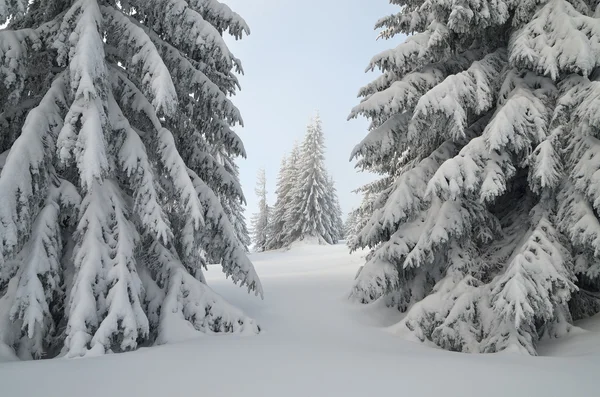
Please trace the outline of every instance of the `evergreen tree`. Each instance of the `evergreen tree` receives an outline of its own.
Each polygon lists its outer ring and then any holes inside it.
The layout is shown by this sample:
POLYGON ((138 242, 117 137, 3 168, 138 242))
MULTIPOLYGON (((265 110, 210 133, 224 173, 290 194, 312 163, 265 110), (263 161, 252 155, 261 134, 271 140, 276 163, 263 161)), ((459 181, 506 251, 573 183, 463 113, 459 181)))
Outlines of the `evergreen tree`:
POLYGON ((269 227, 267 245, 268 250, 283 248, 285 220, 289 207, 291 198, 290 193, 292 190, 292 180, 290 171, 292 159, 284 156, 282 160, 277 182, 276 195, 277 199, 272 211, 269 221, 269 227))
POLYGON ((344 221, 344 226, 343 235, 344 239, 352 238, 357 221, 357 209, 352 209, 348 215, 345 222, 344 221))
POLYGON ((132 350, 142 344, 164 343, 202 332, 258 332, 258 325, 206 287, 202 271, 206 258, 216 258, 232 281, 262 295, 261 284, 223 208, 223 197, 233 197, 241 191, 233 175, 215 155, 243 156, 243 143, 230 127, 242 122, 238 111, 227 97, 236 91, 237 81, 234 73, 242 67, 226 46, 222 36, 225 31, 237 38, 250 31, 241 17, 214 0, 131 0, 118 2, 103 0, 20 0, 1 3, 0 22, 11 21, 0 33, 0 153, 8 152, 0 179, 0 308, 0 342, 14 349, 22 359, 63 354, 70 357, 132 350))
POLYGON ((259 252, 264 252, 267 248, 269 237, 268 233, 269 231, 270 209, 267 201, 266 178, 265 170, 261 169, 258 174, 257 186, 255 191, 259 200, 258 206, 260 211, 254 215, 253 224, 253 237, 254 249, 259 252))
POLYGON ((341 228, 341 212, 334 187, 327 174, 324 164, 324 155, 325 147, 321 121, 317 115, 308 127, 304 141, 302 145, 297 176, 294 182, 292 194, 292 201, 288 221, 290 226, 286 235, 287 243, 304 240, 314 240, 324 244, 333 244, 337 242, 341 228))
MULTIPOLYGON (((284 223, 281 236, 278 240, 282 242, 277 248, 287 247, 299 238, 298 232, 295 228, 298 222, 300 215, 298 208, 297 194, 298 190, 301 161, 301 148, 297 141, 293 148, 286 168, 285 179, 288 184, 287 189, 287 194, 281 194, 282 201, 281 204, 284 209, 283 215, 284 223)), ((279 202, 280 196, 278 193, 277 199, 279 202)))
POLYGON ((377 196, 370 219, 358 235, 355 247, 369 247, 373 250, 353 287, 352 297, 364 303, 380 299, 406 313, 396 331, 450 350, 470 352, 493 352, 507 349, 536 354, 536 343, 543 337, 556 337, 568 331, 572 317, 592 314, 599 307, 585 291, 599 292, 600 225, 597 214, 599 185, 596 179, 600 155, 600 117, 598 113, 600 93, 600 10, 596 0, 482 0, 474 1, 422 0, 418 1, 392 1, 402 7, 399 13, 380 20, 377 25, 386 39, 402 33, 410 35, 404 43, 373 58, 369 69, 380 68, 382 75, 360 91, 363 99, 350 116, 364 115, 372 120, 370 133, 353 152, 366 167, 382 169, 394 181, 377 196))
POLYGON ((338 198, 337 194, 337 190, 335 187, 335 183, 332 177, 328 177, 328 185, 326 193, 326 200, 328 209, 326 213, 330 214, 331 220, 331 239, 334 244, 343 239, 345 234, 344 229, 343 214, 338 198))

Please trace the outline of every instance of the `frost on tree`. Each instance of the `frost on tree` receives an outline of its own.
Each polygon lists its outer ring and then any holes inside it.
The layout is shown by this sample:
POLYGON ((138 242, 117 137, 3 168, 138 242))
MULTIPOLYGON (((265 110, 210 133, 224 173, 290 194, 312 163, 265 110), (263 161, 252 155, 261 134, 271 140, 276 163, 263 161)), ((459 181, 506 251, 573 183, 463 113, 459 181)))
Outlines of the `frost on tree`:
POLYGON ((140 346, 179 340, 204 332, 259 332, 258 324, 218 296, 206 285, 202 271, 208 260, 216 260, 234 282, 262 296, 261 284, 247 255, 242 231, 235 229, 240 209, 231 205, 243 199, 233 159, 244 154, 243 144, 231 127, 243 121, 228 97, 237 90, 236 72, 241 72, 241 64, 229 51, 223 39, 224 31, 238 38, 249 31, 243 20, 226 6, 214 0, 131 0, 119 2, 100 0, 0 1, 0 22, 9 21, 8 27, 0 31, 0 202, 0 341, 23 359, 64 355, 70 357, 128 351, 140 346))
POLYGON ((382 38, 409 35, 401 44, 374 57, 367 70, 379 69, 383 74, 360 91, 362 102, 353 109, 351 117, 363 116, 372 120, 369 134, 352 152, 360 168, 377 171, 389 180, 370 202, 370 216, 352 243, 354 249, 368 247, 372 249, 350 295, 364 304, 380 300, 407 313, 396 327, 397 333, 453 351, 476 352, 517 351, 534 355, 540 339, 569 333, 572 321, 600 311, 600 177, 600 5, 592 0, 496 0, 466 1, 432 0, 426 1, 392 1, 402 7, 400 12, 378 21, 382 38))

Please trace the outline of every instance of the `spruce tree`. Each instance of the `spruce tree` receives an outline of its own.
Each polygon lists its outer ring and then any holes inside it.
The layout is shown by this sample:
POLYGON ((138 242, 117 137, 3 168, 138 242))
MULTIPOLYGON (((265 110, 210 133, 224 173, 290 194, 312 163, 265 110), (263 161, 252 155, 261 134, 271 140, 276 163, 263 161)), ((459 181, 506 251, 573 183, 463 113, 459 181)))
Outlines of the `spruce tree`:
POLYGON ((313 240, 323 244, 333 244, 337 242, 341 229, 341 212, 333 184, 326 172, 324 161, 325 143, 320 117, 316 116, 308 126, 306 135, 302 146, 299 160, 298 175, 294 182, 292 194, 293 198, 288 222, 290 225, 287 237, 288 242, 307 240, 313 240))
POLYGON ((345 232, 345 228, 343 220, 343 213, 339 201, 337 194, 337 190, 333 178, 329 175, 328 182, 328 186, 326 198, 328 210, 328 213, 330 213, 331 223, 331 227, 330 231, 332 243, 335 244, 340 240, 344 238, 345 232))
POLYGON ((267 249, 270 250, 283 248, 285 220, 288 212, 291 197, 290 193, 292 190, 292 180, 290 171, 292 159, 284 156, 281 163, 277 181, 276 195, 277 199, 270 216, 269 223, 269 229, 267 243, 267 249))
POLYGON ((284 208, 283 216, 284 222, 282 229, 282 236, 278 239, 281 243, 277 248, 289 247, 293 242, 298 240, 299 236, 298 230, 294 227, 297 225, 300 216, 297 196, 299 181, 301 161, 301 149, 300 144, 296 142, 291 152, 286 169, 285 176, 289 190, 281 195, 277 194, 277 201, 282 200, 281 204, 284 208))
POLYGON ((257 185, 255 192, 259 200, 258 207, 258 212, 254 215, 253 222, 253 242, 255 251, 260 252, 267 250, 269 235, 270 209, 267 201, 266 178, 265 170, 261 169, 258 174, 257 185))
POLYGON ((261 284, 222 205, 224 198, 240 196, 241 190, 233 174, 217 156, 232 158, 244 154, 242 142, 230 127, 242 122, 239 112, 227 97, 236 91, 240 62, 229 52, 222 35, 226 32, 237 38, 250 31, 242 18, 224 5, 212 0, 130 0, 118 2, 107 0, 20 0, 1 3, 0 22, 10 21, 8 27, 0 31, 0 153, 8 153, 0 177, 0 306, 1 342, 9 346, 23 359, 64 355, 71 357, 132 350, 141 345, 173 341, 202 332, 258 332, 258 324, 222 300, 206 284, 201 271, 208 257, 219 261, 227 277, 261 295, 261 284))
POLYGON ((402 10, 376 23, 384 39, 400 34, 410 35, 402 44, 373 58, 368 70, 379 68, 383 74, 359 92, 363 100, 350 116, 364 115, 372 121, 370 133, 353 152, 363 164, 383 170, 394 181, 377 196, 371 217, 357 237, 355 246, 373 249, 351 292, 352 298, 365 303, 381 299, 407 313, 395 330, 417 340, 428 341, 445 349, 468 352, 494 352, 508 349, 536 355, 536 343, 543 337, 557 337, 568 331, 573 318, 591 314, 599 307, 592 296, 600 290, 600 233, 597 171, 600 152, 600 101, 600 10, 597 0, 487 0, 471 1, 423 0, 419 1, 391 1, 402 10))

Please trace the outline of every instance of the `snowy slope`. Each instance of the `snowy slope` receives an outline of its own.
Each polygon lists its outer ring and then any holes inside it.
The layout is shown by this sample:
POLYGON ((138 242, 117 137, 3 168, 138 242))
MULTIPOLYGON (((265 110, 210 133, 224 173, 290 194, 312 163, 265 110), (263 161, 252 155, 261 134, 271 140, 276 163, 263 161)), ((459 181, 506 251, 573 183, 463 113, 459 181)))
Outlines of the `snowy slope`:
POLYGON ((134 353, 76 360, 61 359, 38 362, 7 362, 0 364, 0 396, 55 396, 66 397, 125 396, 164 397, 187 396, 303 397, 314 396, 372 396, 376 395, 466 397, 470 396, 503 397, 562 396, 598 397, 597 375, 600 369, 600 317, 581 323, 588 331, 581 330, 560 341, 553 341, 539 348, 541 354, 551 354, 559 357, 528 357, 506 354, 484 355, 468 355, 437 350, 402 340, 384 329, 398 320, 398 314, 385 308, 361 307, 348 303, 346 297, 359 264, 364 263, 359 254, 349 256, 345 246, 322 246, 296 245, 291 251, 257 254, 252 257, 265 289, 265 301, 248 299, 243 290, 237 289, 222 277, 216 267, 207 273, 208 281, 218 292, 259 321, 264 331, 260 336, 207 336, 177 344, 144 349, 134 353))

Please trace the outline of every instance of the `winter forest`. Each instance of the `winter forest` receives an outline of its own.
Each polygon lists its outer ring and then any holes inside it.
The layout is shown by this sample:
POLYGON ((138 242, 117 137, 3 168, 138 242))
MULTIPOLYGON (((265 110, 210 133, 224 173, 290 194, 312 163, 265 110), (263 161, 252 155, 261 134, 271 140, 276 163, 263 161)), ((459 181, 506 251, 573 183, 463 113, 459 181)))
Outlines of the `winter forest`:
POLYGON ((350 0, 346 6, 332 0, 306 2, 215 0, 0 0, 0 395, 45 396, 76 369, 81 376, 64 395, 106 396, 109 384, 113 395, 193 395, 199 382, 207 395, 315 396, 309 384, 296 385, 299 377, 321 380, 316 396, 389 394, 402 373, 407 394, 423 396, 531 396, 596 395, 595 375, 600 359, 600 0, 350 0), (179 377, 178 386, 146 375, 153 371, 179 377), (500 374, 508 380, 496 390, 486 388, 500 374), (461 375, 470 374, 474 382, 465 390, 461 375), (281 381, 267 382, 259 367, 281 381), (245 386, 258 381, 265 389, 248 390, 245 386), (99 375, 108 384, 92 386, 99 375), (447 370, 431 369, 434 360, 447 370), (277 366, 283 356, 295 359, 277 366))

